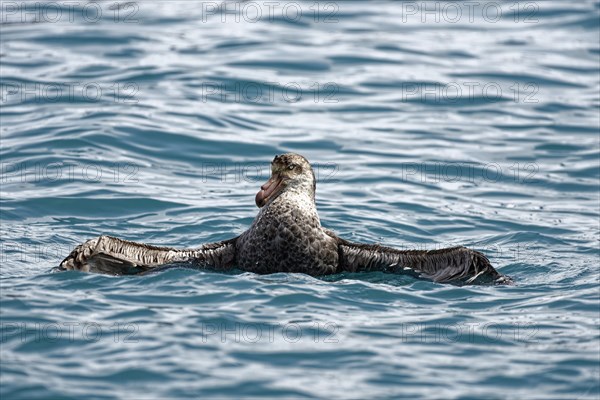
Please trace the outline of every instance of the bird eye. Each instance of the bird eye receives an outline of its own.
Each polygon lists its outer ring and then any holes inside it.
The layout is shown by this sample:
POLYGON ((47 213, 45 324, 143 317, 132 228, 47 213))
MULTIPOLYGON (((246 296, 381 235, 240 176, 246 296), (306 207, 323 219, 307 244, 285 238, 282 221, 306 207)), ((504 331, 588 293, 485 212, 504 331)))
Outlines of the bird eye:
POLYGON ((289 166, 288 169, 291 170, 295 169, 297 167, 295 166, 297 165, 293 164, 289 166))

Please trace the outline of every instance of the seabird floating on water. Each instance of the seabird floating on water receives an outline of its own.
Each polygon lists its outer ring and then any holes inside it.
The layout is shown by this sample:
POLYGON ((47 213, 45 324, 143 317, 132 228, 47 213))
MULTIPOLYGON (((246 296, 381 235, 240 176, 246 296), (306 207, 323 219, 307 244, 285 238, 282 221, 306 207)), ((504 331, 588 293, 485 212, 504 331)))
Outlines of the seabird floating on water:
POLYGON ((301 155, 289 153, 276 156, 271 164, 273 174, 256 195, 255 201, 260 210, 249 229, 237 237, 220 242, 207 244, 194 249, 180 249, 154 246, 128 241, 105 235, 92 239, 76 247, 60 265, 59 270, 76 270, 117 275, 135 274, 149 271, 168 264, 185 263, 198 267, 222 270, 236 268, 260 274, 283 272, 303 273, 318 276, 344 272, 381 271, 392 273, 407 274, 437 282, 450 282, 462 284, 481 283, 511 284, 511 279, 497 272, 482 253, 463 247, 455 247, 436 250, 400 250, 375 244, 354 243, 341 238, 331 231, 322 227, 315 204, 316 179, 310 163, 301 155))

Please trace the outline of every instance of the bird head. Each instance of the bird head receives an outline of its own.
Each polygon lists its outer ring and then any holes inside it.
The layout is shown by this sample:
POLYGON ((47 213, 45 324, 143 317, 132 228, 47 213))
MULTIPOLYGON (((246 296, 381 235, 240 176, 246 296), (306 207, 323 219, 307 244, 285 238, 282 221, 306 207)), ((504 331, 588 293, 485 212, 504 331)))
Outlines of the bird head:
POLYGON ((271 164, 271 176, 267 182, 261 186, 261 188, 257 194, 255 199, 257 207, 261 208, 286 191, 295 191, 301 193, 307 193, 314 199, 316 184, 315 176, 312 168, 308 160, 304 157, 293 152, 275 156, 271 164))

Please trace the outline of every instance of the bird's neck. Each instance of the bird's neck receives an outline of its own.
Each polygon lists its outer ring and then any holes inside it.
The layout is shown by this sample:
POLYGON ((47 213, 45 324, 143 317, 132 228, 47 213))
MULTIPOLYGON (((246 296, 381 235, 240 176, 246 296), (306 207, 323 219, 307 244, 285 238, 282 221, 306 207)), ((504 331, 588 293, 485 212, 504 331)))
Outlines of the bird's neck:
POLYGON ((269 204, 260 211, 272 218, 277 218, 281 217, 286 218, 290 218, 290 215, 304 219, 316 220, 316 223, 320 224, 313 193, 311 191, 301 190, 297 190, 294 188, 285 188, 287 189, 283 192, 269 204))

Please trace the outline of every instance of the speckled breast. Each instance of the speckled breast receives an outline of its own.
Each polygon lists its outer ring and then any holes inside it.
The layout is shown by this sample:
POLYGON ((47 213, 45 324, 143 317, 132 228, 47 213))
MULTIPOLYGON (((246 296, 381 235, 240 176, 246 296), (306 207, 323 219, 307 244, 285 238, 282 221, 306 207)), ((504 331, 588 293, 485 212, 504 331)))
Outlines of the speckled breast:
POLYGON ((315 207, 302 207, 303 204, 287 202, 283 199, 277 199, 261 210, 250 228, 237 240, 237 263, 240 268, 247 271, 258 273, 295 272, 313 275, 321 275, 334 273, 337 268, 338 262, 337 242, 322 230, 315 207))

